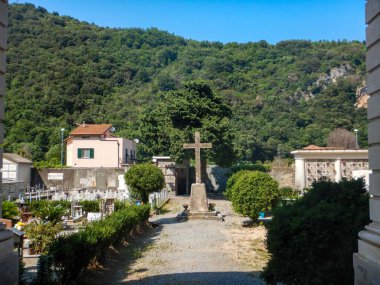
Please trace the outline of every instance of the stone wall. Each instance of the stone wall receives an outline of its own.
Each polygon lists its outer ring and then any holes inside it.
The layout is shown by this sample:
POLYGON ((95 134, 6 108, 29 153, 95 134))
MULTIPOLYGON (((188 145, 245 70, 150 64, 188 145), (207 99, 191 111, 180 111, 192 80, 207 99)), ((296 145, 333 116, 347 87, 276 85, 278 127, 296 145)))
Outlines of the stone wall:
POLYGON ((295 168, 294 164, 290 165, 289 166, 287 161, 282 159, 275 159, 273 163, 272 168, 270 174, 279 184, 279 187, 290 187, 295 188, 295 168))
POLYGON ((39 176, 46 188, 55 188, 67 190, 93 189, 100 190, 117 190, 125 185, 121 185, 120 181, 124 181, 121 176, 124 176, 125 172, 125 168, 120 167, 118 168, 104 168, 82 168, 44 169, 38 171, 39 176), (63 173, 63 180, 49 180, 49 173, 63 173))
POLYGON ((369 128, 368 132, 369 154, 369 166, 372 171, 369 188, 371 196, 370 201, 370 219, 373 221, 365 229, 359 233, 358 252, 354 254, 353 260, 355 273, 355 284, 379 284, 380 268, 380 0, 368 0, 366 4, 366 25, 367 23, 366 37, 367 53, 366 64, 368 75, 368 93, 370 97, 368 104, 368 110, 369 128))

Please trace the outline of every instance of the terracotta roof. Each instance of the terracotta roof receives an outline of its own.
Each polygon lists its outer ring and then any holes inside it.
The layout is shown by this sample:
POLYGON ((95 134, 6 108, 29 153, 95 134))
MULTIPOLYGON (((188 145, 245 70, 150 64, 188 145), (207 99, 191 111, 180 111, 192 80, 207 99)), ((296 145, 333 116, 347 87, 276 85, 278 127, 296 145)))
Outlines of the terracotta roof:
POLYGON ((3 153, 3 158, 4 158, 15 163, 21 164, 22 163, 32 164, 32 161, 29 160, 17 154, 13 153, 3 153))
POLYGON ((302 149, 305 150, 344 150, 348 148, 342 147, 332 147, 334 146, 326 147, 322 147, 314 145, 310 145, 302 149))
POLYGON ((112 125, 110 124, 81 124, 81 125, 77 127, 77 128, 71 131, 70 135, 74 135, 72 136, 79 135, 101 135, 105 133, 108 129, 112 127, 112 125))

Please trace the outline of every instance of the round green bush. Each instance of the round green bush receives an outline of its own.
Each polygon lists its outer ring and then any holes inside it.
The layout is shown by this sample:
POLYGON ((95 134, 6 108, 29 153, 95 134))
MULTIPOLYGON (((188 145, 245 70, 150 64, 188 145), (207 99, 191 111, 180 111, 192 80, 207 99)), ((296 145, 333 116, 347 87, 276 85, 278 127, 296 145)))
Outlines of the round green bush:
POLYGON ((226 185, 226 190, 224 194, 227 199, 231 200, 231 196, 232 188, 238 179, 243 175, 252 171, 246 170, 241 170, 231 175, 228 179, 226 185))
POLYGON ((358 250, 358 233, 369 223, 368 196, 363 180, 344 180, 338 183, 329 181, 321 181, 313 183, 312 188, 302 197, 292 204, 276 208, 273 213, 273 220, 268 224, 267 245, 271 258, 262 275, 269 284, 276 284, 280 282, 286 284, 354 284, 354 273, 352 263, 352 254, 358 250))
POLYGON ((153 192, 160 191, 165 185, 165 181, 164 176, 161 170, 156 166, 152 164, 144 163, 146 164, 138 164, 134 165, 126 172, 125 176, 126 182, 130 189, 133 195, 135 195, 145 203, 147 203, 149 198, 149 194, 153 192))
POLYGON ((257 171, 249 171, 240 175, 234 184, 231 189, 230 198, 233 208, 237 212, 255 219, 258 217, 259 212, 271 209, 275 202, 278 200, 279 196, 278 182, 276 181, 268 174, 257 171))

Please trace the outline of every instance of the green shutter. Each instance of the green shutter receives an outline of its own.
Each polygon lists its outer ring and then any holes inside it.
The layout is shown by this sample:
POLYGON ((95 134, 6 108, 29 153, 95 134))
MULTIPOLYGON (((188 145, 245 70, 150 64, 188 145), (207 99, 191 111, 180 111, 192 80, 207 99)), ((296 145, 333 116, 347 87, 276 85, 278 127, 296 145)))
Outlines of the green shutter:
POLYGON ((94 150, 92 147, 90 150, 90 158, 94 158, 94 150))
POLYGON ((77 151, 78 151, 77 154, 78 158, 82 158, 82 149, 78 148, 77 151))

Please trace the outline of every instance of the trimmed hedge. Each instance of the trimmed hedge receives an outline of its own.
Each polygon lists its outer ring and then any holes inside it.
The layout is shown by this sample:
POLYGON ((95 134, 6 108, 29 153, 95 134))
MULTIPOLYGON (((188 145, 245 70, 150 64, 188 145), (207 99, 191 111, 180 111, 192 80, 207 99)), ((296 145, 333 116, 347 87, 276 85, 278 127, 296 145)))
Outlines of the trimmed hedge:
POLYGON ((148 203, 149 198, 149 194, 154 192, 159 191, 165 187, 165 179, 162 170, 153 164, 149 163, 142 164, 135 164, 126 172, 125 176, 125 180, 127 184, 130 188, 131 194, 141 199, 144 203, 148 203))
POLYGON ((49 253, 53 258, 53 266, 58 269, 60 281, 68 284, 77 277, 82 270, 86 268, 94 260, 98 260, 102 258, 105 252, 110 246, 121 242, 126 235, 137 225, 147 220, 149 216, 150 208, 148 204, 144 206, 130 206, 115 212, 111 215, 100 221, 93 222, 87 225, 86 228, 72 235, 59 237, 49 248, 49 253))
POLYGON ((242 170, 235 173, 231 176, 229 178, 227 181, 226 186, 226 190, 224 194, 227 199, 231 200, 232 193, 232 189, 234 185, 240 178, 242 176, 250 172, 249 170, 242 170))
POLYGON ((241 163, 234 165, 230 168, 232 173, 236 173, 243 170, 256 171, 265 172, 269 172, 270 170, 270 166, 268 165, 256 164, 252 163, 248 163, 244 162, 246 163, 241 163))
POLYGON ((247 171, 239 176, 231 189, 231 193, 228 194, 232 203, 233 208, 237 212, 250 217, 255 220, 258 216, 259 212, 268 210, 274 207, 280 198, 280 194, 277 181, 272 178, 269 174, 257 171, 247 171))
POLYGON ((344 180, 338 183, 329 181, 321 181, 313 183, 311 189, 302 197, 290 205, 279 207, 274 210, 272 222, 268 224, 267 245, 271 258, 262 275, 269 284, 276 284, 280 282, 286 284, 353 284, 354 274, 352 263, 352 254, 358 250, 358 234, 369 222, 369 196, 365 188, 364 181, 360 180, 344 180))

